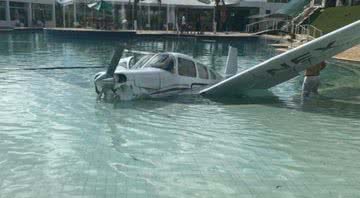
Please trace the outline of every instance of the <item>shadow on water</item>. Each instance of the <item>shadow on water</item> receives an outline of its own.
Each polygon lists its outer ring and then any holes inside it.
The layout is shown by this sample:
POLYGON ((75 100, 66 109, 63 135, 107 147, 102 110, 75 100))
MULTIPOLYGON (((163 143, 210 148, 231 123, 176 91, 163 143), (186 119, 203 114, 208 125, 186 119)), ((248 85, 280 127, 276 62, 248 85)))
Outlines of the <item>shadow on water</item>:
POLYGON ((234 97, 204 97, 200 95, 196 94, 181 94, 177 95, 158 98, 150 98, 142 99, 131 101, 121 101, 117 100, 109 101, 102 101, 105 102, 114 104, 114 109, 122 109, 135 108, 140 107, 146 109, 154 109, 161 108, 168 105, 172 104, 195 105, 248 105, 257 104, 262 105, 277 104, 281 104, 284 102, 279 99, 280 98, 271 92, 267 90, 263 90, 255 95, 245 95, 234 97))
POLYGON ((324 71, 321 76, 323 84, 320 90, 320 96, 304 102, 297 102, 301 104, 299 110, 306 112, 323 114, 331 116, 338 117, 354 118, 359 119, 360 117, 360 80, 359 76, 360 76, 359 64, 356 64, 331 60, 328 63, 328 67, 324 71))
POLYGON ((136 109, 140 110, 151 111, 174 104, 191 105, 221 105, 225 106, 244 105, 259 105, 277 108, 282 108, 294 110, 302 112, 325 115, 335 117, 358 119, 360 118, 360 88, 348 87, 340 87, 336 89, 323 90, 319 96, 315 96, 306 100, 303 100, 300 95, 296 95, 291 98, 282 99, 270 91, 266 90, 263 91, 235 97, 215 97, 209 98, 198 95, 180 95, 162 98, 151 98, 125 102, 123 101, 114 101, 110 102, 113 106, 114 109, 136 109))
POLYGON ((348 87, 340 87, 335 89, 327 90, 322 91, 320 96, 304 101, 299 101, 299 106, 297 110, 305 112, 322 114, 330 116, 337 117, 353 118, 360 119, 360 88, 348 87))
POLYGON ((360 104, 355 104, 338 101, 332 101, 334 100, 329 101, 319 100, 313 100, 313 101, 305 103, 299 108, 297 110, 305 112, 326 115, 334 117, 348 118, 352 118, 359 119, 360 117, 360 104))
POLYGON ((277 104, 279 105, 284 104, 284 101, 280 100, 280 98, 270 91, 268 90, 257 90, 255 91, 249 92, 245 94, 237 96, 230 96, 210 97, 209 99, 219 104, 226 105, 250 105, 254 104, 265 105, 273 105, 277 104))
POLYGON ((289 104, 289 101, 280 99, 277 95, 251 96, 247 96, 232 98, 227 97, 215 99, 211 99, 219 104, 226 105, 247 105, 254 104, 277 108, 282 108, 294 110, 301 112, 324 115, 334 117, 357 119, 360 119, 360 88, 341 88, 321 93, 318 97, 314 97, 306 100, 303 100, 300 95, 295 96, 289 104), (329 94, 335 94, 337 93, 346 93, 341 97, 328 97, 329 94))

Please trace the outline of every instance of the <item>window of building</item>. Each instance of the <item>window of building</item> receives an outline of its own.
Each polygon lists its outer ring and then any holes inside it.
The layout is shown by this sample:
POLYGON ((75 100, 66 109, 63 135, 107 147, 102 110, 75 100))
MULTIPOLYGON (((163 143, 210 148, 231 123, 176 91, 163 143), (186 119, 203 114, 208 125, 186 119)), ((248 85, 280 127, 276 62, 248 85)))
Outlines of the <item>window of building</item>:
POLYGON ((52 19, 52 5, 50 4, 45 4, 33 3, 32 6, 32 11, 33 17, 34 22, 39 21, 45 22, 46 21, 51 21, 52 19))
POLYGON ((26 21, 25 19, 27 16, 26 11, 27 9, 25 5, 26 5, 25 3, 15 2, 10 2, 10 16, 11 20, 19 20, 19 21, 24 23, 26 21))
POLYGON ((197 65, 199 76, 201 79, 208 79, 209 77, 207 67, 201 64, 197 64, 197 65))
POLYGON ((6 20, 6 2, 4 1, 0 1, 0 20, 6 20))
POLYGON ((271 10, 266 10, 266 14, 271 14, 271 10))
POLYGON ((195 77, 196 77, 196 70, 195 63, 193 61, 181 58, 178 58, 178 74, 182 76, 195 77))

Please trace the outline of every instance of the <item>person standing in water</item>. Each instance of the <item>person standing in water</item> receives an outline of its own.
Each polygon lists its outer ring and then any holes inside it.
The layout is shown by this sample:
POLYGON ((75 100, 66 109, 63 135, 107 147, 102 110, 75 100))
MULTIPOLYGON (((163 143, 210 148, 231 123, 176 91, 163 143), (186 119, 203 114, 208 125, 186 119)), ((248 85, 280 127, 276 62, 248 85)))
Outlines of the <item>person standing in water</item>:
POLYGON ((303 98, 307 98, 311 96, 311 94, 313 94, 317 95, 318 93, 318 89, 320 85, 320 71, 324 69, 326 67, 326 63, 325 62, 321 62, 321 63, 314 65, 309 68, 305 70, 305 76, 304 81, 302 87, 302 96, 303 98))

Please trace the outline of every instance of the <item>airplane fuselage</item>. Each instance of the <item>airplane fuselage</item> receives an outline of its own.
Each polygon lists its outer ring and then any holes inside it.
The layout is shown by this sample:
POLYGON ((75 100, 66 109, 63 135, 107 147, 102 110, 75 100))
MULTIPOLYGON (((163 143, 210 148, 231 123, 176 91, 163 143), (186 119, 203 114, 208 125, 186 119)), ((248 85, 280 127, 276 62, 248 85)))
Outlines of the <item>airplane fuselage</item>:
POLYGON ((138 98, 157 97, 161 97, 180 93, 182 92, 194 90, 215 84, 223 79, 218 73, 200 63, 189 56, 177 53, 160 53, 153 55, 148 55, 140 60, 131 67, 128 63, 132 60, 128 58, 122 59, 121 60, 115 71, 113 76, 105 79, 98 80, 100 76, 105 75, 105 72, 97 74, 95 78, 95 84, 98 94, 105 94, 105 97, 110 97, 107 95, 114 95, 121 100, 130 100, 138 98))

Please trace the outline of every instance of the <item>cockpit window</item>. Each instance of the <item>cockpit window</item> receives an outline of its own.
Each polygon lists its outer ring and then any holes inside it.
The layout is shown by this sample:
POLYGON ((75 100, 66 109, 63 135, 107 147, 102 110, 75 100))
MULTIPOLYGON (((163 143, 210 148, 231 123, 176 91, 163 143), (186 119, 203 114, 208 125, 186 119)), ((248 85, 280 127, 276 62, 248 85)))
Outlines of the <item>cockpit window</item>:
POLYGON ((168 54, 156 54, 148 61, 144 67, 150 67, 162 69, 168 71, 172 73, 174 72, 174 59, 168 54))
POLYGON ((209 78, 208 71, 207 67, 203 65, 198 63, 197 65, 199 76, 201 79, 207 79, 209 78))
POLYGON ((178 58, 178 74, 182 76, 195 77, 196 77, 196 70, 195 63, 193 61, 182 58, 178 58))
POLYGON ((155 55, 150 54, 148 55, 146 55, 140 58, 140 60, 135 63, 136 64, 132 66, 132 69, 137 69, 143 67, 146 62, 150 60, 149 59, 153 57, 155 55))

